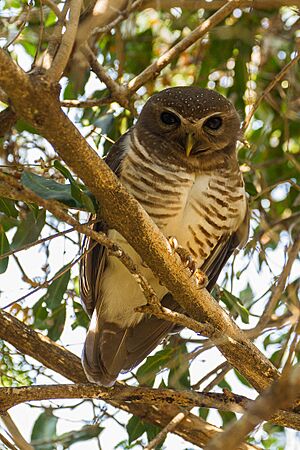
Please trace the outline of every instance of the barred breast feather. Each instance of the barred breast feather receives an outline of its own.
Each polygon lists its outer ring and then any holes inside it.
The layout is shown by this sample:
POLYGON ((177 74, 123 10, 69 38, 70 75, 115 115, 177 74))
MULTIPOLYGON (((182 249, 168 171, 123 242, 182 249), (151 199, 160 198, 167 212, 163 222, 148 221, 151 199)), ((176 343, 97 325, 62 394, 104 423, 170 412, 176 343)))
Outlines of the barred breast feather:
MULTIPOLYGON (((227 164, 208 164, 201 170, 194 171, 173 162, 171 158, 160 159, 157 152, 151 151, 140 143, 134 127, 113 146, 107 162, 118 175, 128 190, 141 204, 166 237, 174 235, 180 245, 187 249, 196 261, 198 266, 206 272, 209 280, 208 290, 213 286, 221 269, 234 249, 244 238, 239 236, 242 225, 247 213, 247 206, 243 183, 236 159, 227 164)), ((135 312, 136 307, 145 304, 145 298, 134 278, 117 258, 108 255, 103 247, 97 245, 92 251, 87 253, 81 266, 81 293, 87 310, 92 317, 83 352, 83 365, 89 380, 108 386, 113 384, 120 371, 129 370, 143 360, 161 341, 164 336, 173 330, 174 324, 135 312)), ((174 310, 181 311, 180 307, 172 298, 126 240, 115 230, 108 230, 109 236, 121 246, 132 258, 164 304, 174 310)), ((95 243, 87 238, 85 247, 88 251, 95 243)), ((103 224, 99 223, 94 226, 96 230, 107 230, 103 224)), ((240 234, 247 235, 247 230, 240 234)))
MULTIPOLYGON (((200 268, 217 245, 220 239, 231 234, 238 228, 246 213, 246 202, 241 177, 237 173, 228 170, 215 173, 211 171, 206 173, 190 173, 169 163, 161 163, 154 154, 150 154, 142 147, 134 133, 131 133, 124 144, 128 148, 121 165, 120 179, 127 189, 141 204, 165 236, 174 236, 180 245, 188 249, 200 268)), ((102 296, 110 300, 103 302, 102 313, 113 322, 125 326, 132 326, 141 320, 142 314, 132 312, 134 308, 145 303, 145 299, 137 283, 124 266, 115 258, 108 257, 108 267, 112 270, 106 270, 103 276, 102 285, 102 296), (128 292, 132 293, 129 297, 133 300, 128 302, 128 292), (117 273, 118 283, 115 282, 117 273)), ((121 246, 133 259, 161 299, 166 294, 166 290, 153 275, 151 271, 143 266, 140 258, 137 254, 121 235, 114 230, 110 230, 108 235, 118 242, 121 246)))

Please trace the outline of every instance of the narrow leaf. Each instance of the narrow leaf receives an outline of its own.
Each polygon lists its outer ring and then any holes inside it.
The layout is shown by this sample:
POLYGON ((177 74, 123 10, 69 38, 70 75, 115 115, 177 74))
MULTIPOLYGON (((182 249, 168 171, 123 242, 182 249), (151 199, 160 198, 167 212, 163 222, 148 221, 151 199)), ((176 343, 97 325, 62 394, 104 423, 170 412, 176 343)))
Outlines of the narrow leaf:
POLYGON ((58 418, 53 415, 51 409, 48 409, 39 416, 34 425, 31 436, 31 444, 34 446, 35 450, 54 450, 57 446, 54 444, 45 444, 45 441, 49 440, 53 440, 57 437, 56 430, 58 418), (39 440, 43 442, 43 444, 39 445, 38 442, 39 440), (35 446, 35 440, 37 443, 35 446))
MULTIPOLYGON (((0 256, 9 251, 10 249, 9 243, 5 233, 2 227, 0 225, 0 256)), ((3 274, 6 270, 8 266, 9 257, 5 257, 5 258, 0 259, 0 274, 3 274)))
POLYGON ((34 213, 32 211, 28 212, 26 218, 21 221, 13 238, 11 245, 12 249, 16 249, 26 244, 28 244, 37 240, 43 227, 45 223, 45 214, 46 216, 45 210, 41 209, 37 213, 37 218, 34 217, 34 213))
POLYGON ((15 204, 13 200, 5 198, 0 198, 0 210, 8 216, 10 217, 17 218, 18 216, 18 211, 15 207, 15 204))

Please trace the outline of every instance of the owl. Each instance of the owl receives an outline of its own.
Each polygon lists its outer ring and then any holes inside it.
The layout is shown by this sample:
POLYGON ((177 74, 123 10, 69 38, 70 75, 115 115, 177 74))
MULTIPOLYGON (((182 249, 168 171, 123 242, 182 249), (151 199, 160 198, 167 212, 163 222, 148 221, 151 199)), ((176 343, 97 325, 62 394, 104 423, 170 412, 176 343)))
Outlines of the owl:
MULTIPOLYGON (((142 206, 166 237, 175 237, 179 245, 190 254, 198 268, 205 272, 208 280, 207 289, 211 290, 226 262, 235 249, 246 242, 248 234, 248 221, 246 193, 236 154, 236 142, 241 136, 239 116, 230 101, 215 91, 196 87, 173 87, 155 94, 146 102, 135 125, 126 132, 111 148, 105 161, 118 177, 120 181, 142 206)), ((178 329, 173 323, 134 311, 138 307, 145 304, 146 300, 135 279, 118 259, 108 254, 106 248, 86 237, 83 246, 84 255, 81 263, 80 276, 82 301, 91 319, 84 347, 82 361, 87 377, 90 381, 106 386, 112 386, 120 372, 130 370, 138 364, 169 334, 178 329)), ((109 228, 100 218, 93 226, 96 231, 104 231, 129 254, 156 293, 162 304, 176 311, 184 312, 137 253, 118 231, 109 228)))

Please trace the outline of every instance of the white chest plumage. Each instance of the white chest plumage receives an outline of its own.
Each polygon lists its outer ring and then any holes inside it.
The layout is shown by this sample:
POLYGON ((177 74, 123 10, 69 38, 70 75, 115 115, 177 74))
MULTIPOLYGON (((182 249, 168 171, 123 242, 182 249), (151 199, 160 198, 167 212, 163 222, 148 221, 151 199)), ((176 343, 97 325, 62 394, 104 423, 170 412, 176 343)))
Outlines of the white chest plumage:
MULTIPOLYGON (((238 184, 235 177, 228 177, 228 173, 190 173, 169 163, 163 163, 154 156, 147 153, 134 137, 125 142, 127 152, 122 164, 120 179, 127 188, 137 199, 166 236, 175 236, 179 244, 188 249, 200 267, 224 234, 230 234, 238 228, 245 215, 246 205, 243 186, 238 176, 238 184)), ((103 275, 101 287, 101 294, 103 301, 101 307, 101 315, 110 321, 125 326, 133 325, 141 319, 142 314, 132 312, 135 307, 145 303, 145 299, 136 282, 126 269, 116 258, 108 257, 107 266, 103 275)), ((143 266, 140 257, 116 230, 111 230, 108 235, 116 240, 133 259, 161 299, 167 291, 153 275, 151 271, 143 266)))

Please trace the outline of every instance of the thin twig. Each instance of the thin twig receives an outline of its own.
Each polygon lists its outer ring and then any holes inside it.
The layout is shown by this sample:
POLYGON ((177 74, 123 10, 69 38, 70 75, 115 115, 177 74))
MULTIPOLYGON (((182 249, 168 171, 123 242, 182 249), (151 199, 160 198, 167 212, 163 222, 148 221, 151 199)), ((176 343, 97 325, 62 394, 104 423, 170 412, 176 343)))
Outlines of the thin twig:
POLYGON ((222 369, 228 365, 227 361, 224 361, 219 365, 209 372, 204 376, 196 383, 191 387, 195 390, 198 390, 205 381, 217 372, 222 369))
POLYGON ((65 100, 61 101, 61 105, 64 107, 71 108, 75 107, 76 108, 88 108, 96 106, 103 106, 109 104, 110 104, 115 101, 114 100, 111 96, 109 96, 99 99, 89 99, 81 101, 79 100, 65 100))
POLYGON ((110 92, 113 99, 119 102, 119 104, 125 108, 129 108, 128 90, 115 81, 109 76, 104 68, 98 61, 96 56, 89 46, 87 44, 82 46, 81 47, 81 51, 86 57, 90 64, 92 69, 101 81, 106 85, 110 92))
POLYGON ((132 12, 140 7, 145 0, 137 0, 133 2, 132 3, 130 7, 131 2, 127 2, 129 3, 129 5, 124 11, 120 11, 118 17, 108 24, 102 27, 98 27, 93 30, 90 37, 96 39, 100 34, 109 32, 110 31, 129 16, 132 12))
POLYGON ((9 413, 4 414, 6 415, 1 416, 1 418, 13 440, 20 450, 34 450, 34 448, 25 440, 9 413))
POLYGON ((64 4, 63 8, 59 16, 58 15, 58 20, 55 26, 52 34, 49 41, 48 47, 42 59, 41 64, 44 69, 50 69, 54 57, 61 42, 62 38, 62 29, 65 24, 65 20, 69 7, 70 0, 66 0, 64 4))
POLYGON ((39 4, 40 14, 40 18, 39 37, 38 43, 34 57, 33 63, 32 64, 32 68, 35 67, 38 55, 39 55, 41 48, 43 40, 44 26, 44 19, 43 4, 43 0, 40 0, 40 6, 39 4))
POLYGON ((63 73, 70 57, 76 37, 76 34, 78 26, 81 8, 82 0, 71 0, 69 12, 70 16, 69 20, 66 25, 66 30, 62 38, 62 41, 51 66, 47 72, 47 76, 53 81, 58 81, 63 73))
POLYGON ((9 256, 28 249, 32 247, 43 243, 64 235, 73 231, 75 231, 73 227, 61 232, 59 232, 54 234, 27 244, 23 245, 23 246, 16 249, 14 249, 0 255, 0 260, 9 256))
POLYGON ((264 312, 254 330, 260 331, 266 327, 277 304, 284 290, 287 278, 289 277, 292 266, 299 253, 300 249, 300 236, 290 246, 287 252, 288 255, 288 259, 281 273, 272 295, 266 305, 264 312))
POLYGON ((234 9, 238 7, 240 2, 236 0, 230 0, 216 12, 194 30, 186 37, 167 51, 143 71, 128 83, 128 88, 130 92, 135 92, 143 85, 150 80, 156 77, 161 71, 165 67, 174 59, 197 41, 202 38, 213 28, 227 17, 234 9))
POLYGON ((51 0, 43 0, 43 3, 49 7, 59 19, 62 15, 60 10, 56 4, 51 0))
POLYGON ((0 439, 6 446, 7 447, 12 450, 19 450, 3 435, 0 431, 0 439))
MULTIPOLYGON (((91 251, 92 251, 96 244, 95 242, 95 244, 91 246, 88 250, 83 253, 77 258, 65 266, 64 266, 63 270, 60 271, 51 278, 51 279, 41 283, 31 291, 19 298, 2 307, 2 309, 6 309, 22 301, 38 291, 42 289, 48 288, 52 282, 56 280, 62 276, 75 265, 77 265, 84 256, 91 251)), ((25 276, 25 281, 29 282, 29 284, 31 284, 27 276, 26 275, 22 269, 22 272, 25 276)), ((20 264, 19 267, 21 267, 20 264)))
POLYGON ((26 10, 27 8, 26 14, 20 26, 19 30, 15 36, 8 42, 3 46, 3 49, 6 50, 16 41, 21 34, 26 25, 26 23, 29 17, 32 6, 30 5, 25 5, 26 10))
POLYGON ((159 318, 166 320, 173 323, 181 325, 190 329, 204 336, 209 336, 213 333, 214 329, 210 324, 206 323, 201 323, 183 314, 173 311, 168 308, 162 306, 156 299, 152 299, 152 303, 138 307, 134 310, 144 313, 152 314, 159 318))
POLYGON ((267 95, 276 85, 286 74, 299 60, 300 58, 300 52, 298 52, 297 56, 293 59, 281 69, 281 71, 277 74, 275 76, 259 97, 255 102, 246 117, 243 124, 242 129, 246 130, 255 112, 259 106, 262 101, 267 95))
POLYGON ((151 450, 155 449, 160 442, 165 439, 165 438, 169 432, 173 431, 176 427, 183 419, 187 417, 190 412, 189 410, 184 412, 180 412, 159 432, 144 448, 144 450, 151 450))

